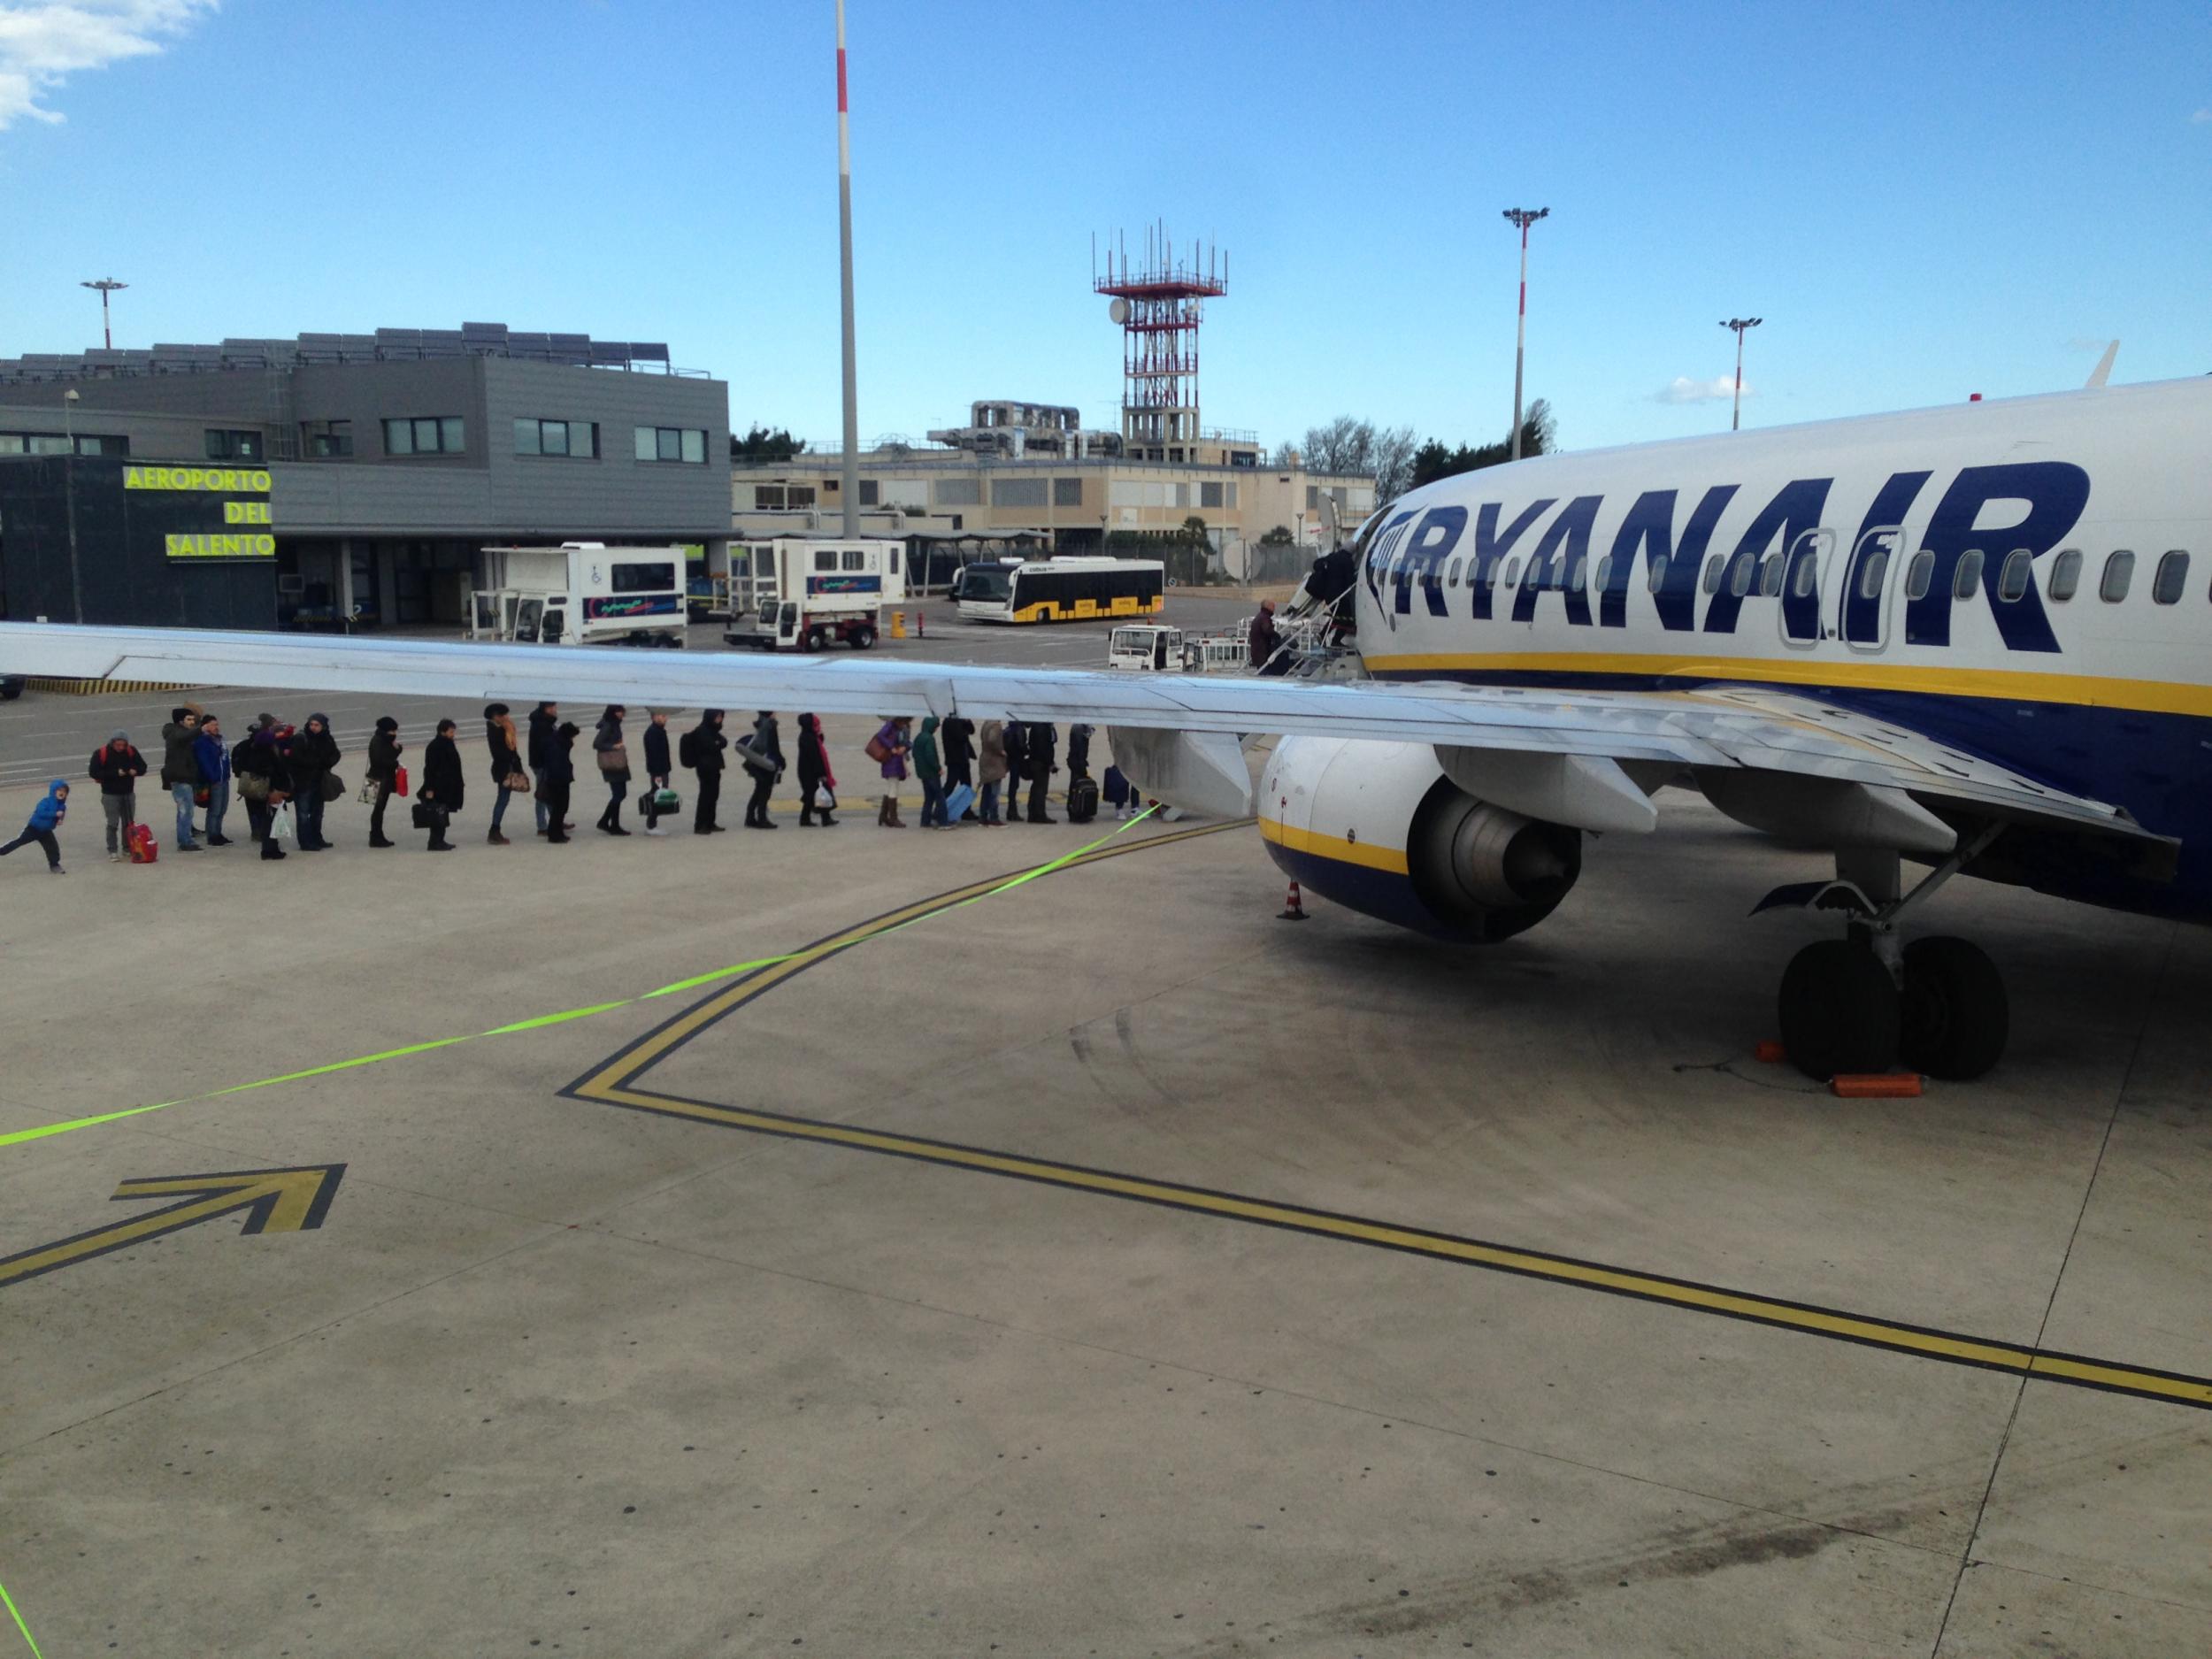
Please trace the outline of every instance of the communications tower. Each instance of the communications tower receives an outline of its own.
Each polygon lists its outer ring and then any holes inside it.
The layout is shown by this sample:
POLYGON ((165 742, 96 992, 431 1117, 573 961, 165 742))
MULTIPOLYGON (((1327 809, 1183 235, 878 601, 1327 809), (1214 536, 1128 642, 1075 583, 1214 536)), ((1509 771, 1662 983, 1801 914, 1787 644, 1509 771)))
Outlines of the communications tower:
POLYGON ((1162 225, 1147 227, 1141 263, 1133 265, 1125 236, 1110 240, 1104 275, 1094 273, 1094 291, 1110 296, 1110 317, 1125 330, 1124 442, 1133 457, 1145 458, 1147 449, 1159 449, 1158 459, 1186 460, 1187 453, 1167 454, 1166 445, 1183 450, 1200 438, 1199 336, 1204 299, 1226 295, 1228 257, 1210 244, 1194 243, 1180 257, 1162 225))

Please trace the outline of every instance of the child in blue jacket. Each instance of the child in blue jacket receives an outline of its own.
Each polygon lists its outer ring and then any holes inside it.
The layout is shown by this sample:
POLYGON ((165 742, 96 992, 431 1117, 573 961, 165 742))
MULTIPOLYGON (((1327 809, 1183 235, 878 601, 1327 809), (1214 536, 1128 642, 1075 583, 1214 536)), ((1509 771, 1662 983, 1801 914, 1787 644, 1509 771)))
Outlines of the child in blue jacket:
POLYGON ((18 837, 0 847, 1 857, 35 840, 46 853, 50 873, 65 873, 61 865, 56 833, 65 816, 69 786, 65 780, 58 779, 50 781, 46 796, 35 807, 26 828, 18 837))

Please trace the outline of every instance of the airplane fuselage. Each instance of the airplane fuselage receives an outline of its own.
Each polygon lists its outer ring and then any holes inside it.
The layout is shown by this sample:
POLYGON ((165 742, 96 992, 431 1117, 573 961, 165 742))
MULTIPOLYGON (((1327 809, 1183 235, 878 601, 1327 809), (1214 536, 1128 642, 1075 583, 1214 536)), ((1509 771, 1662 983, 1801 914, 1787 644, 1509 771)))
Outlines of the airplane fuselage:
POLYGON ((1746 685, 1785 687, 1909 727, 2062 790, 2121 805, 2145 826, 2183 842, 2173 882, 2115 878, 2092 862, 2043 872, 2034 885, 2068 896, 2151 912, 2212 918, 2212 378, 1955 407, 1532 459, 1440 481, 1396 502, 1366 532, 1358 575, 1358 640, 1370 672, 1385 679, 1609 689, 1746 685))

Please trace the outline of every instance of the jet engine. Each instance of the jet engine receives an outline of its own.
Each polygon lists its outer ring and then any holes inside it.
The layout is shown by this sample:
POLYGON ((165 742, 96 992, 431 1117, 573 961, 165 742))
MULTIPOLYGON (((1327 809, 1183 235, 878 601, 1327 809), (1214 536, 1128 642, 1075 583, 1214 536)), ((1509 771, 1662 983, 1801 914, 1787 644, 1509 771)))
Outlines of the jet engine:
POLYGON ((1263 775, 1257 806, 1263 833, 1275 862, 1304 887, 1337 903, 1432 935, 1470 943, 1495 942, 1524 931, 1547 917, 1568 894, 1580 872, 1580 830, 1531 818, 1474 797, 1447 776, 1432 745, 1323 738, 1290 738, 1279 741, 1263 775))

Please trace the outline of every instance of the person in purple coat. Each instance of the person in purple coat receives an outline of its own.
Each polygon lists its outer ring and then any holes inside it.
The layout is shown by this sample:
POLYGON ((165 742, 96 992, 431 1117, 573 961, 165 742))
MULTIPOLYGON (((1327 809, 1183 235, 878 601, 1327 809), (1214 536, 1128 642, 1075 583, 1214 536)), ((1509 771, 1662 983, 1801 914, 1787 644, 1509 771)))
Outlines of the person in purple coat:
POLYGON ((910 717, 896 717, 887 720, 877 733, 870 746, 872 753, 880 752, 879 771, 887 787, 879 809, 879 826, 892 827, 906 827, 899 815, 898 784, 908 777, 907 757, 911 749, 910 717))

